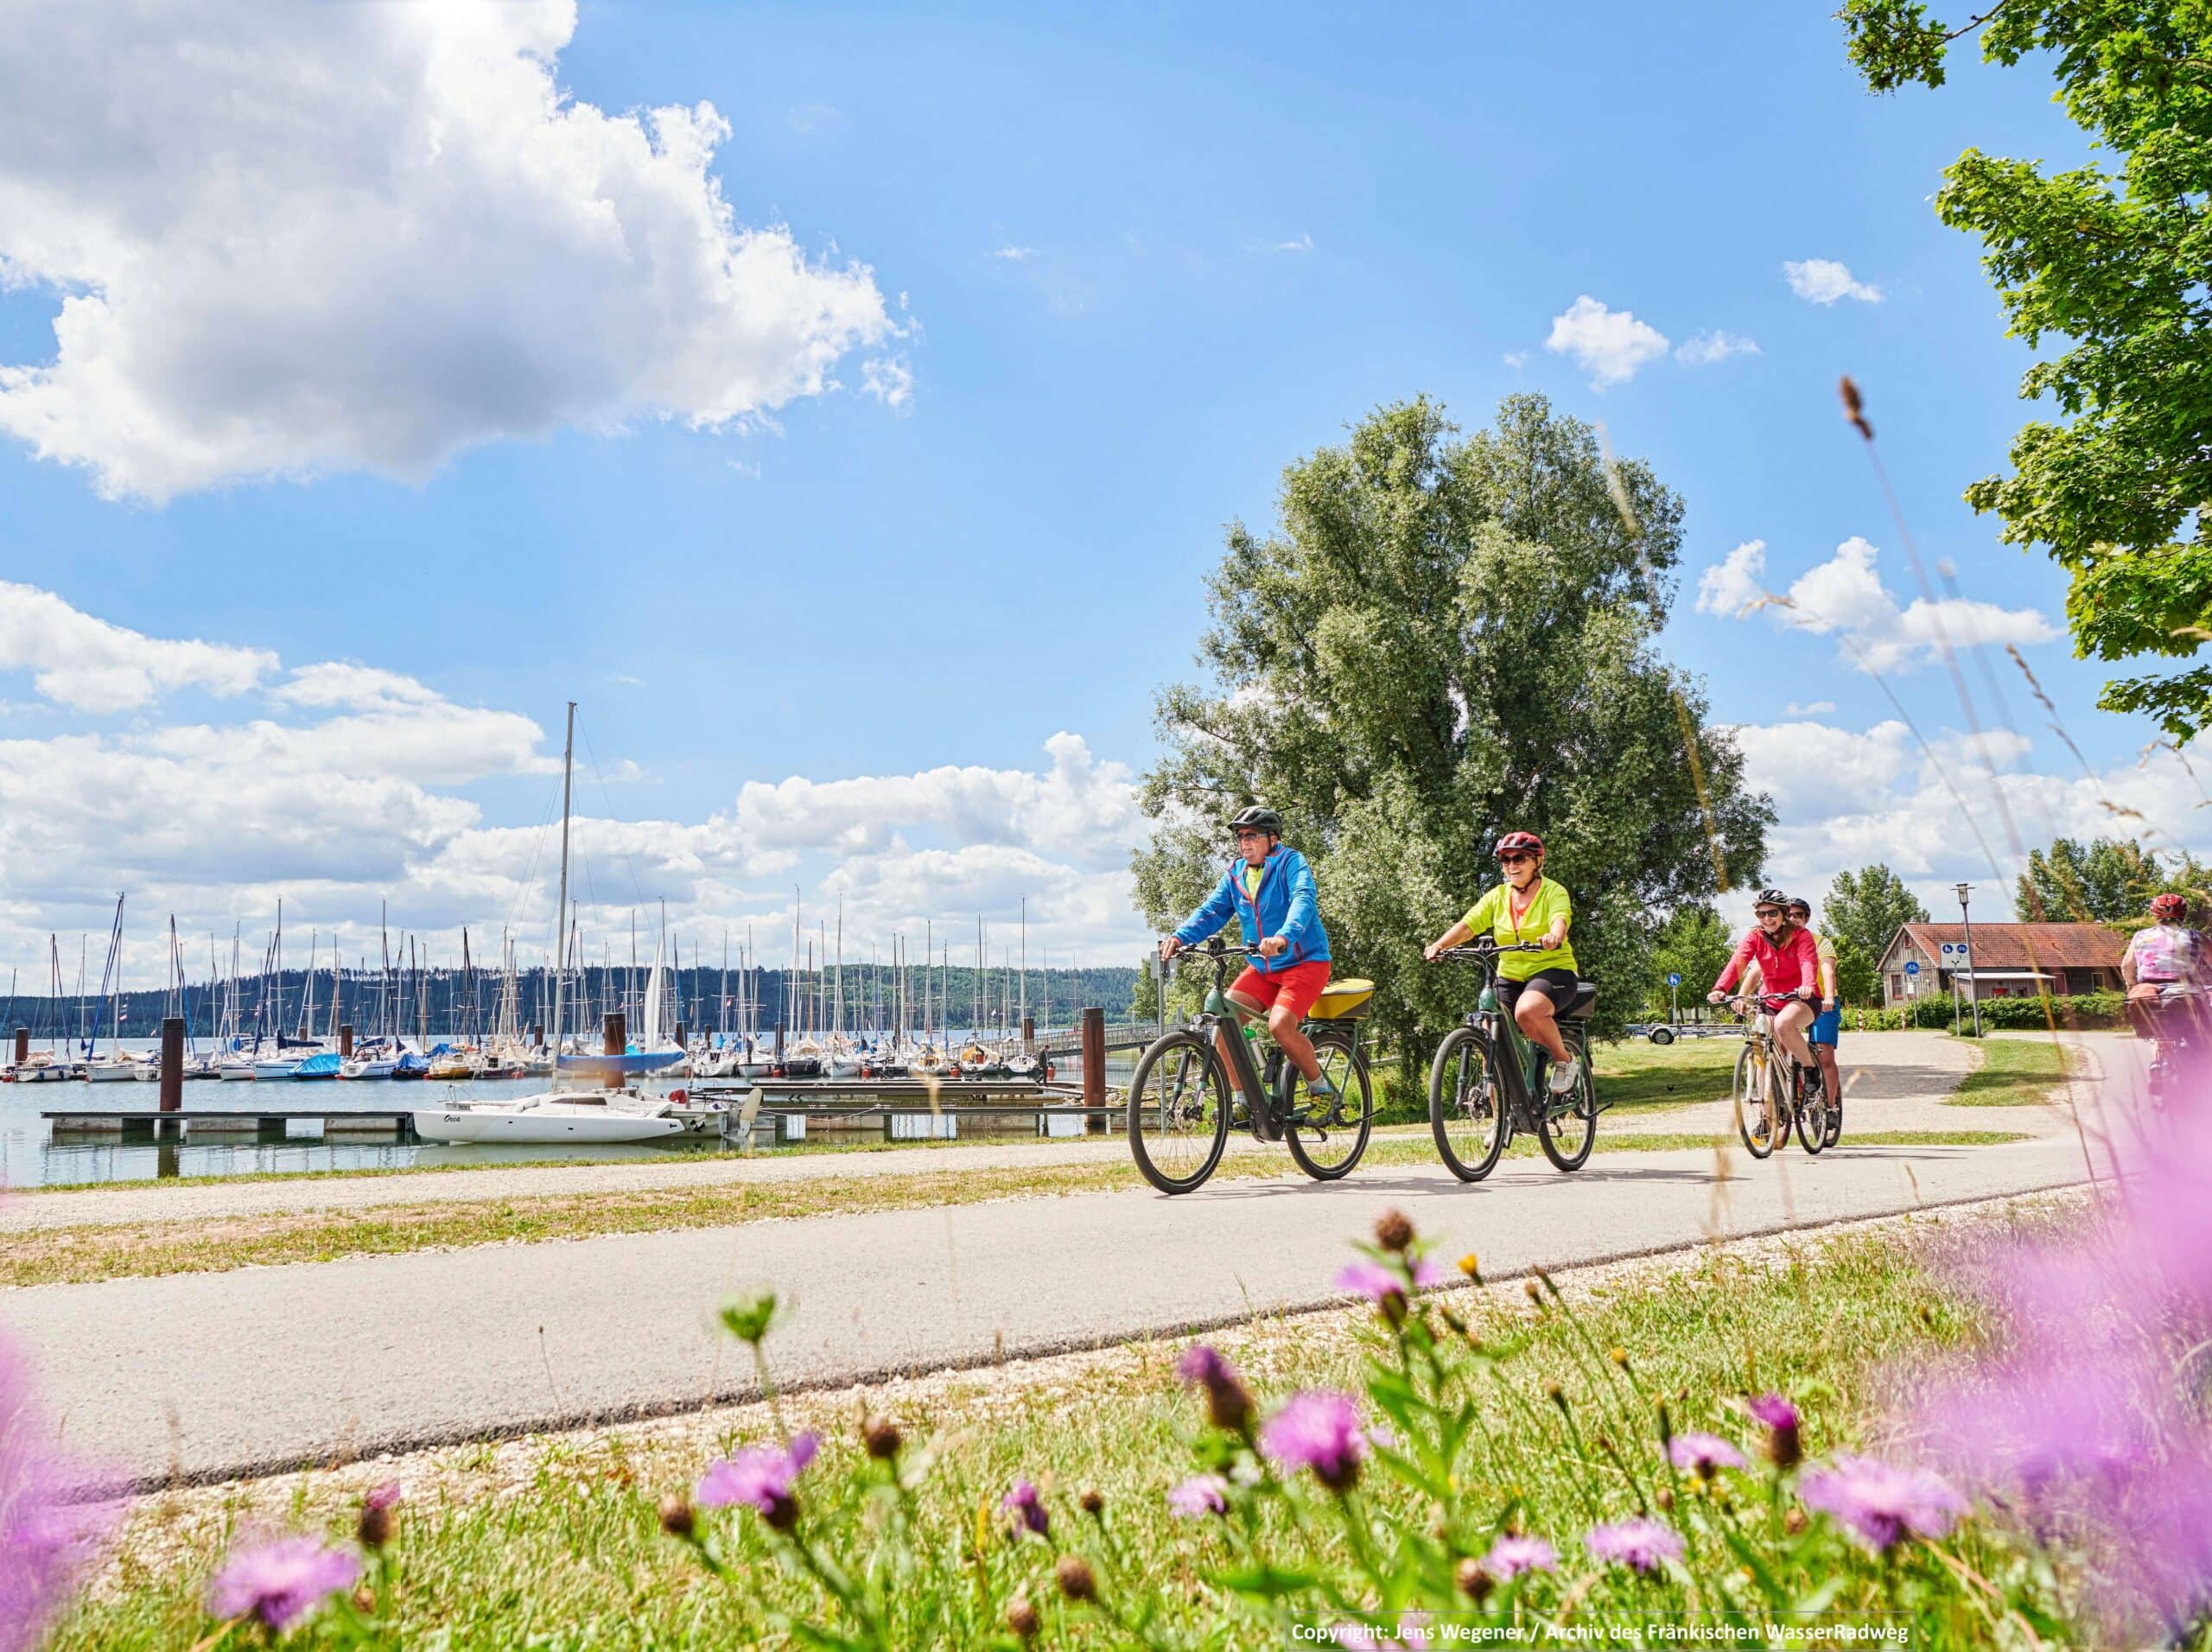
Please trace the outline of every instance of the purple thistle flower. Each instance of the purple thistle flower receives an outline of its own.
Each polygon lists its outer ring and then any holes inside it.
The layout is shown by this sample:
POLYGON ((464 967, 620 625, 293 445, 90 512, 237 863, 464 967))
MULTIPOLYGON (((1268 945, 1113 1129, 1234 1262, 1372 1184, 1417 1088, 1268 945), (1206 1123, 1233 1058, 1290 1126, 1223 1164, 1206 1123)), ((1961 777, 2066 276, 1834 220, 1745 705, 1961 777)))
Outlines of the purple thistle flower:
POLYGON ((1403 1281, 1395 1272, 1376 1262, 1363 1261, 1348 1264, 1337 1275, 1335 1284, 1338 1290, 1364 1296, 1379 1304, 1394 1296, 1402 1298, 1406 1288, 1403 1281))
POLYGON ((1210 1419, 1215 1426, 1230 1432, 1242 1433, 1249 1427, 1255 1408, 1251 1396, 1225 1357, 1208 1344, 1194 1344, 1179 1357, 1176 1368, 1179 1377, 1187 1385, 1201 1388, 1207 1395, 1210 1419))
POLYGON ((275 1538, 234 1553, 211 1585, 210 1604, 216 1617, 232 1619, 251 1615, 272 1633, 282 1633, 318 1608, 329 1597, 355 1583, 362 1569, 357 1555, 328 1547, 311 1536, 275 1538))
POLYGON ((1528 1571, 1554 1572, 1556 1567, 1557 1554, 1550 1543, 1538 1537, 1508 1535, 1499 1537, 1480 1562, 1484 1572, 1497 1581, 1506 1582, 1528 1571))
POLYGON ((1751 1398, 1747 1402, 1747 1410, 1753 1420, 1772 1431, 1797 1431, 1801 1426, 1800 1414, 1793 1402, 1779 1393, 1770 1393, 1751 1398))
POLYGON ((1188 1477, 1166 1494, 1172 1512, 1179 1516, 1188 1518, 1200 1518, 1209 1515, 1226 1514, 1228 1483, 1221 1475, 1207 1473, 1188 1477))
POLYGON ((28 1375, 10 1344, 0 1343, 0 1648, 11 1652, 39 1643, 45 1623, 63 1604, 74 1583, 114 1524, 120 1505, 72 1503, 63 1465, 38 1446, 42 1430, 31 1401, 28 1375))
POLYGON ((1585 1547, 1594 1558, 1627 1566, 1639 1573, 1656 1572, 1664 1562, 1681 1560, 1686 1549, 1682 1535, 1664 1523, 1645 1518, 1632 1518, 1595 1527, 1584 1538, 1585 1547))
POLYGON ((1018 1533, 1024 1531, 1036 1534, 1041 1538, 1049 1536, 1050 1520, 1038 1489, 1030 1480, 1025 1478, 1019 1481, 1001 1499, 1001 1507, 1014 1522, 1018 1533))
POLYGON ((1668 1447, 1670 1462, 1677 1470, 1692 1472, 1702 1479, 1711 1479, 1719 1469, 1744 1469, 1747 1462, 1739 1450, 1728 1440, 1709 1433, 1688 1432, 1673 1435, 1668 1447))
POLYGON ((1325 1486, 1342 1492, 1356 1482, 1367 1446, 1352 1399, 1338 1392, 1306 1391, 1293 1395, 1261 1428, 1259 1443, 1262 1452, 1287 1471, 1309 1468, 1325 1486))
POLYGON ((695 1488, 694 1501, 702 1507, 721 1507, 741 1504, 752 1507, 776 1530, 788 1530, 798 1518, 795 1481, 817 1452, 819 1442, 814 1433, 802 1433, 786 1446, 762 1446, 749 1447, 709 1465, 695 1488))
POLYGON ((1835 1518, 1863 1547, 1878 1553, 1887 1552, 1909 1535, 1934 1539, 1944 1535, 1967 1505, 1960 1494, 1941 1477, 1926 1471, 1901 1468, 1864 1457, 1840 1457, 1832 1470, 1807 1475, 1800 1492, 1805 1505, 1835 1518))

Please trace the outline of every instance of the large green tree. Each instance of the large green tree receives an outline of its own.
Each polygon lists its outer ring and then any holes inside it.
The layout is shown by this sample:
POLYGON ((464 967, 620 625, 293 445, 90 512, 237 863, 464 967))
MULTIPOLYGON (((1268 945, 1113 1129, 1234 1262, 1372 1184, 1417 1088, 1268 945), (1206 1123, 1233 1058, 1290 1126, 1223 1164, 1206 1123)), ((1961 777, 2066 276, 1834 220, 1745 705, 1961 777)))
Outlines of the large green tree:
POLYGON ((1648 971, 1647 1001, 1654 1015, 1664 1015, 1679 1004, 1701 1005, 1706 993, 1725 968, 1732 950, 1733 936, 1711 905, 1700 904, 1684 907, 1675 913, 1656 938, 1648 971), (1682 977, 1679 989, 1670 989, 1666 977, 1674 973, 1682 977))
POLYGON ((1909 922, 1929 922, 1929 912, 1885 863, 1874 863, 1856 871, 1840 872, 1834 880, 1815 916, 1815 927, 1834 941, 1838 952, 1839 991, 1847 999, 1860 1000, 1873 997, 1878 961, 1900 927, 1909 922))
POLYGON ((1420 944, 1444 929, 1497 876, 1490 846, 1508 828, 1537 830, 1551 848, 1548 869, 1577 899, 1573 944, 1585 972, 1604 982, 1599 1013, 1615 1025, 1639 1007, 1652 937, 1671 912, 1758 873, 1772 808, 1744 784, 1742 759, 1726 732, 1707 726, 1702 689, 1655 653, 1671 596, 1681 531, 1681 503, 1638 461, 1607 470, 1593 431, 1530 395, 1502 403, 1494 427, 1465 438, 1426 398, 1386 407, 1283 473, 1277 531, 1259 535, 1234 524, 1207 593, 1212 619, 1199 654, 1211 681, 1167 688, 1156 702, 1165 753, 1141 789, 1154 835, 1134 861, 1141 904, 1162 928, 1182 917, 1220 875, 1229 855, 1222 823, 1241 804, 1261 798, 1284 813, 1287 838, 1315 863, 1339 971, 1377 980, 1376 1020, 1412 1053, 1471 1001, 1467 971, 1422 966, 1420 944))
MULTIPOLYGON (((2047 547, 2073 576, 2067 609, 2079 652, 2110 661, 2152 655, 2188 659, 2212 639, 2212 548, 2203 537, 2212 482, 2212 6, 2201 0, 1994 0, 1988 11, 1949 29, 1915 0, 1845 0, 1849 54, 1875 91, 1943 83, 1950 44, 1979 27, 1986 60, 2050 67, 2066 111, 2115 162, 2056 170, 1969 149, 1948 171, 1936 206, 1945 224, 1980 235, 2013 334, 2037 348, 2048 334, 2065 347, 2028 369, 2022 394, 2049 402, 2058 416, 2026 423, 2012 445, 2012 474, 1977 480, 1965 495, 1976 510, 1997 513, 2008 542, 2047 547)), ((2212 664, 2168 675, 2126 677, 2109 682, 2101 703, 2109 709, 2150 712, 2177 739, 2212 725, 2212 664)))
POLYGON ((2098 838, 2087 844, 2061 836, 2044 849, 2031 850, 2016 886, 2015 909, 2020 918, 2040 921, 2119 923, 2144 920, 2153 896, 2166 892, 2182 893, 2202 903, 2212 891, 2212 871, 2183 852, 2171 852, 2164 856, 2135 841, 2098 838))

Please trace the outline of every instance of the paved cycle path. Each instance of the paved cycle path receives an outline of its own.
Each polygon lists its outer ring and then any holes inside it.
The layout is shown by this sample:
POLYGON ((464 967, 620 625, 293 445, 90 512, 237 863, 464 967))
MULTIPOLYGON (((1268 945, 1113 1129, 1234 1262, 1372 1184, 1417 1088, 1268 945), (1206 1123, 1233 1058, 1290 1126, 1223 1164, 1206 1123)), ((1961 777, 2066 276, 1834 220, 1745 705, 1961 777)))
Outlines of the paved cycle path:
POLYGON ((791 1306, 769 1350, 780 1382, 813 1385, 1123 1340, 1334 1300, 1330 1280, 1382 1210, 1396 1205, 1453 1255, 1473 1249, 1491 1276, 2068 1184, 2086 1177, 2082 1149, 2069 1133, 1997 1147, 1842 1148, 1815 1161, 1790 1151, 1761 1165, 1705 1150, 1603 1154, 1571 1177, 1535 1160, 1509 1160, 1488 1183, 1463 1186, 1439 1167, 1382 1170, 1326 1185, 1293 1177, 1222 1184, 1180 1198, 1125 1192, 919 1210, 0 1292, 0 1325, 30 1345, 65 1440, 97 1463, 105 1481, 221 1478, 385 1451, 677 1410, 751 1395, 754 1378, 743 1350, 712 1327, 714 1306, 741 1286, 772 1283, 791 1306))

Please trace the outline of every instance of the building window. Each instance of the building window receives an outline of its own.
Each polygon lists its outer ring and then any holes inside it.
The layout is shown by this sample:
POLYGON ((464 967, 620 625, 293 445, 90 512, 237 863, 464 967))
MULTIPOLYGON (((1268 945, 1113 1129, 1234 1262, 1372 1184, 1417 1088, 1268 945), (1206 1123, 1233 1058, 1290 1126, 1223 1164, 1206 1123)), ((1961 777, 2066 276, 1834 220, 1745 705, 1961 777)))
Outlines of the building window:
POLYGON ((1904 991, 1901 975, 1892 973, 1889 978, 1889 994, 1891 998, 1895 999, 1902 996, 1904 991))

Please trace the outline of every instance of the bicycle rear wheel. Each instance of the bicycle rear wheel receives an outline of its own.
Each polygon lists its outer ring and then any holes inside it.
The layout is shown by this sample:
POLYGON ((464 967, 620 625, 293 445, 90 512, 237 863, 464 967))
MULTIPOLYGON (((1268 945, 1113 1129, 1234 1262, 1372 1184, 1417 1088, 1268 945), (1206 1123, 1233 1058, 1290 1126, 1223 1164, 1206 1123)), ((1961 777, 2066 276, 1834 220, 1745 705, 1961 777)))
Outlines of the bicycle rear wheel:
POLYGON ((1217 1166, 1230 1128, 1231 1091, 1217 1053, 1199 1034, 1182 1030, 1165 1036, 1146 1049, 1131 1079, 1127 1108, 1127 1131, 1134 1160, 1148 1182, 1163 1193, 1178 1194, 1200 1187, 1217 1166))
POLYGON ((1504 1104, 1488 1039, 1476 1027, 1463 1024, 1446 1034, 1433 1059, 1429 1088, 1429 1107, 1433 1136, 1443 1162, 1462 1181, 1474 1182, 1487 1177, 1502 1155, 1508 1134, 1504 1104))
POLYGON ((1735 1115, 1743 1145, 1754 1159, 1764 1160, 1774 1149, 1770 1115, 1772 1055, 1762 1041, 1748 1038, 1736 1064, 1732 1092, 1735 1115))
POLYGON ((1593 1077, 1586 1045, 1573 1050, 1580 1058, 1576 1079, 1569 1097, 1549 1094, 1541 1099, 1538 1133, 1541 1150, 1557 1170, 1572 1172, 1586 1163, 1594 1147, 1597 1107, 1593 1077))
POLYGON ((1338 1101, 1325 1110, 1318 1109, 1310 1097, 1300 1098, 1300 1076, 1294 1064, 1285 1062, 1286 1079, 1277 1102, 1285 1127, 1285 1142, 1296 1163, 1310 1176, 1319 1180, 1338 1179, 1355 1167, 1363 1155, 1371 1132, 1373 1104, 1366 1063, 1351 1039, 1326 1037, 1314 1039, 1314 1052, 1322 1076, 1337 1089, 1338 1101))

